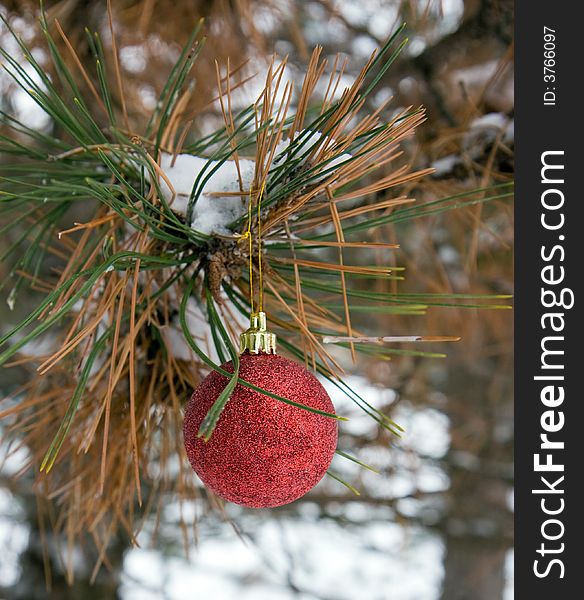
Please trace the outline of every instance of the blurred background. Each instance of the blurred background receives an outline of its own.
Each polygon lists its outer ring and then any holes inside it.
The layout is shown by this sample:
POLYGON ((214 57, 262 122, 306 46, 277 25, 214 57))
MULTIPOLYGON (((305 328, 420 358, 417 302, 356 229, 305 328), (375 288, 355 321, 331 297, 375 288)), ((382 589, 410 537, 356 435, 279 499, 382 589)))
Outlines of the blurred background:
MULTIPOLYGON (((121 533, 111 544, 104 567, 93 574, 96 552, 89 543, 74 549, 74 585, 67 585, 67 572, 60 559, 68 541, 39 526, 37 512, 44 501, 32 494, 33 473, 20 472, 27 449, 0 444, 0 599, 190 600, 194 598, 269 600, 510 600, 513 596, 512 550, 513 475, 512 318, 510 311, 435 307, 423 317, 354 314, 354 325, 373 334, 461 335, 461 342, 438 348, 447 358, 396 356, 390 361, 360 356, 353 365, 347 352, 339 351, 351 386, 373 405, 387 410, 407 432, 397 444, 330 388, 338 412, 352 418, 341 430, 342 444, 381 472, 377 475, 344 461, 334 468, 362 493, 358 496, 326 477, 308 496, 286 507, 259 512, 228 504, 222 511, 196 501, 181 507, 170 495, 161 512, 148 518, 134 548, 121 533), (198 515, 197 544, 185 552, 178 524, 181 509, 198 515)), ((415 167, 434 167, 436 171, 408 192, 422 202, 513 179, 513 1, 497 0, 114 0, 111 5, 131 121, 143 122, 194 24, 205 16, 208 39, 194 76, 199 90, 194 102, 198 130, 204 134, 223 124, 215 95, 215 62, 245 63, 242 74, 263 74, 273 53, 289 57, 289 75, 300 82, 313 46, 321 45, 331 60, 337 52, 350 59, 343 81, 349 86, 363 63, 397 26, 406 21, 409 45, 382 81, 369 109, 393 95, 386 117, 403 107, 425 105, 428 118, 404 148, 415 167)), ((494 294, 512 294, 512 204, 498 200, 386 228, 383 235, 402 244, 394 260, 407 268, 399 289, 412 292, 494 294)), ((45 3, 50 18, 57 17, 83 61, 86 25, 101 32, 110 43, 105 2, 94 0, 63 0, 45 3)), ((0 108, 38 130, 51 128, 50 120, 0 73, 0 108)), ((0 11, 31 46, 35 47, 38 3, 0 0, 0 11)), ((0 371, 0 397, 13 391, 27 371, 14 368, 0 371)), ((26 311, 26 305, 12 310, 3 289, 0 308, 2 330, 26 311)), ((242 105, 254 101, 258 88, 252 81, 241 93, 242 105)), ((0 43, 7 48, 12 42, 0 24, 0 43)))

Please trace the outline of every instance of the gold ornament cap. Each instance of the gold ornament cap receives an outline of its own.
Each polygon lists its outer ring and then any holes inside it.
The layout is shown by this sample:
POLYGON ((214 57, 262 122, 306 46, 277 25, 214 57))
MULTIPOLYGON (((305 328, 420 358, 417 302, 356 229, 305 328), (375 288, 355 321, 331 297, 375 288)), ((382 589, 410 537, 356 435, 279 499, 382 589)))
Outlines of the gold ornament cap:
POLYGON ((252 354, 258 354, 262 353, 269 354, 276 354, 276 335, 267 329, 267 321, 265 312, 261 311, 252 313, 250 317, 250 326, 247 330, 240 334, 240 355, 247 351, 252 354))

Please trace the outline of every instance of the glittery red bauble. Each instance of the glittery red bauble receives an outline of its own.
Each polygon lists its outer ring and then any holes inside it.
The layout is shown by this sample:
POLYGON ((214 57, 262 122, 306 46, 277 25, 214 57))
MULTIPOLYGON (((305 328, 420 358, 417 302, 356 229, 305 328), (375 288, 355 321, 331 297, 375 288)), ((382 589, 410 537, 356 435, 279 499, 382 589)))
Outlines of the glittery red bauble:
MULTIPOLYGON (((187 404, 183 428, 186 451, 192 467, 209 489, 225 499, 238 504, 256 508, 280 506, 296 500, 315 486, 325 474, 335 452, 337 440, 337 425, 336 420, 282 402, 238 384, 223 411, 209 442, 196 437, 200 425, 207 412, 228 382, 227 377, 213 371, 200 384, 187 404)), ((288 399, 330 413, 334 413, 332 402, 317 378, 300 364, 277 355, 260 354, 256 355, 245 354, 240 357, 240 378, 261 388, 288 399)), ((233 373, 233 365, 229 361, 222 368, 233 373)))

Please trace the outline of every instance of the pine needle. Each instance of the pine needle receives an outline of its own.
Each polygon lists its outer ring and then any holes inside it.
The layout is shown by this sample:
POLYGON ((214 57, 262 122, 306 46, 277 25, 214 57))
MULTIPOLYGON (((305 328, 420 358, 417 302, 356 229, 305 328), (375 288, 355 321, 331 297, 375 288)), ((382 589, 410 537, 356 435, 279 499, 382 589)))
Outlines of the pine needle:
MULTIPOLYGON (((201 114, 193 111, 192 71, 202 49, 201 22, 194 29, 162 89, 147 123, 140 123, 126 95, 114 27, 112 2, 107 0, 107 23, 111 37, 111 56, 107 60, 99 34, 87 31, 89 62, 78 55, 59 22, 54 40, 43 15, 40 24, 53 63, 51 76, 2 17, 2 22, 24 58, 20 62, 4 47, 0 54, 12 84, 40 107, 52 122, 51 134, 33 130, 12 115, 0 114, 0 215, 14 239, 3 252, 13 305, 30 288, 44 294, 34 309, 0 338, 0 364, 30 364, 36 371, 15 402, 0 413, 11 418, 9 433, 30 450, 30 467, 44 471, 37 484, 59 509, 46 520, 67 534, 66 554, 89 531, 99 553, 93 576, 107 563, 107 543, 120 528, 133 540, 151 511, 157 523, 170 493, 182 501, 197 498, 199 493, 182 459, 176 475, 168 476, 182 452, 181 405, 210 368, 224 375, 230 382, 207 416, 199 433, 208 440, 236 384, 278 400, 343 422, 345 417, 320 412, 252 385, 239 377, 234 346, 242 317, 250 311, 249 251, 236 243, 247 227, 246 214, 233 220, 220 235, 197 231, 191 225, 201 196, 244 202, 250 195, 255 209, 249 236, 261 234, 267 309, 283 350, 315 369, 388 434, 399 436, 402 428, 342 382, 343 369, 331 343, 384 360, 400 353, 436 357, 444 355, 384 346, 393 342, 452 342, 457 336, 371 336, 356 329, 351 319, 364 312, 416 318, 430 308, 508 308, 502 297, 403 293, 396 285, 403 277, 403 267, 385 263, 384 251, 400 249, 384 228, 408 225, 414 220, 511 198, 512 186, 507 184, 413 202, 417 183, 432 170, 412 168, 403 157, 403 144, 425 119, 424 110, 410 106, 386 121, 386 102, 369 113, 364 107, 404 44, 400 28, 372 55, 349 87, 342 91, 347 58, 324 59, 321 47, 313 51, 298 95, 286 75, 287 61, 272 61, 256 101, 238 111, 234 93, 248 80, 242 66, 214 64, 217 106, 205 105, 224 123, 214 131, 198 135, 201 114), (206 165, 195 178, 186 211, 178 210, 177 191, 164 165, 165 152, 176 167, 181 153, 196 156, 206 165), (230 192, 210 188, 211 176, 232 160, 237 178, 230 192), (255 161, 253 181, 247 186, 240 162, 244 159, 255 161), (213 355, 232 360, 234 373, 225 371, 211 359, 213 355), (51 341, 43 356, 30 356, 26 350, 51 341), (358 249, 359 264, 349 264, 348 249, 358 249), (161 474, 152 476, 147 468, 153 457, 161 474), (112 64, 112 82, 105 68, 112 64)), ((185 547, 190 534, 181 512, 180 525, 185 547)), ((340 454, 368 468, 348 454, 340 454)))

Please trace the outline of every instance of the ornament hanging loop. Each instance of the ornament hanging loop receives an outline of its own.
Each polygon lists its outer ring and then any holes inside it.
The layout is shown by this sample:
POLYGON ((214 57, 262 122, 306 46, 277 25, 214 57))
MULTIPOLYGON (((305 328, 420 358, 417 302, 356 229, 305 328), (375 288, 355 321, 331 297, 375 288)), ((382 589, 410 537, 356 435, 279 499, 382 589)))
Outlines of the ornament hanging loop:
POLYGON ((250 327, 240 335, 240 354, 247 352, 251 354, 276 354, 276 335, 267 329, 267 323, 266 314, 262 311, 252 313, 250 317, 250 327))
POLYGON ((248 353, 253 354, 276 354, 276 335, 268 330, 266 314, 263 310, 263 276, 262 253, 261 204, 265 188, 265 180, 260 189, 257 199, 257 233, 259 285, 258 294, 258 311, 254 310, 253 262, 252 218, 253 186, 250 188, 248 210, 248 219, 247 230, 240 239, 247 239, 249 244, 249 267, 250 301, 251 312, 250 319, 250 327, 240 335, 240 354, 248 353))
MULTIPOLYGON (((248 212, 247 227, 244 233, 239 236, 239 242, 247 240, 248 244, 249 296, 251 311, 252 315, 256 313, 254 303, 253 250, 252 222, 253 220, 253 185, 249 189, 248 212)), ((263 313, 263 262, 261 210, 261 206, 263 196, 265 189, 265 180, 260 189, 257 199, 257 232, 258 272, 259 276, 258 289, 258 313, 263 313)))

